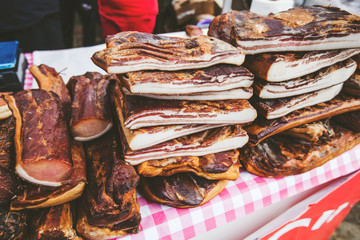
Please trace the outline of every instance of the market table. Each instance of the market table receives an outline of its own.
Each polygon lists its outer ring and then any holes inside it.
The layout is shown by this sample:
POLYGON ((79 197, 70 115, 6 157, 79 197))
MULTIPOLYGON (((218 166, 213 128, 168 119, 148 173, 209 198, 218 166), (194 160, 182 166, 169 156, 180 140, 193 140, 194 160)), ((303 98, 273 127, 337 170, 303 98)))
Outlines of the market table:
MULTIPOLYGON (((120 239, 187 239, 197 237, 213 229, 219 228, 238 219, 253 213, 282 201, 286 200, 310 190, 318 187, 333 180, 357 171, 360 169, 360 144, 351 150, 328 162, 323 165, 303 174, 279 178, 265 178, 259 177, 242 170, 238 179, 228 184, 224 191, 207 203, 199 207, 188 209, 178 209, 150 202, 145 199, 138 193, 138 197, 142 219, 140 227, 141 231, 137 234, 129 235, 120 239)), ((51 51, 40 51, 25 54, 30 67, 33 64, 45 64, 60 72, 66 82, 72 75, 83 74, 87 71, 97 71, 101 72, 103 71, 94 65, 92 66, 89 57, 95 50, 103 47, 103 45, 85 48, 51 51)), ((34 82, 31 75, 27 69, 24 88, 36 88, 37 86, 34 82)), ((237 231, 236 227, 230 231, 237 231)))

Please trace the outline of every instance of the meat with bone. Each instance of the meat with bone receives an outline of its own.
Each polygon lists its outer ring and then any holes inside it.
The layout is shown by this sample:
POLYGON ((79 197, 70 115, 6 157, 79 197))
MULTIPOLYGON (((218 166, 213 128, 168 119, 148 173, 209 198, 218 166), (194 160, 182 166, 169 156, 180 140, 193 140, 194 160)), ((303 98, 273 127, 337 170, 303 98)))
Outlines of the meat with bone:
POLYGON ((27 231, 27 221, 28 215, 29 214, 24 211, 9 211, 8 208, 0 207, 0 239, 3 240, 20 240, 24 239, 28 236, 27 231))
POLYGON ((107 38, 107 48, 97 52, 91 57, 94 63, 109 73, 114 73, 118 74, 123 73, 144 70, 160 70, 171 71, 187 69, 199 68, 203 68, 223 63, 228 64, 241 65, 244 61, 244 53, 239 49, 229 44, 218 39, 209 37, 204 35, 196 38, 179 38, 136 32, 121 32, 113 36, 107 38))
POLYGON ((98 137, 107 132, 112 126, 111 115, 109 107, 109 101, 108 88, 110 81, 115 80, 116 76, 114 75, 105 75, 95 72, 87 72, 86 74, 72 77, 67 84, 69 90, 72 98, 70 128, 71 133, 75 140, 80 141, 88 141, 98 137))
POLYGON ((246 144, 248 140, 248 137, 246 133, 240 125, 229 125, 193 134, 180 137, 148 148, 137 150, 138 151, 125 150, 124 157, 126 161, 132 165, 137 165, 145 161, 156 159, 161 159, 173 157, 188 156, 201 156, 213 153, 228 151, 234 149, 240 148, 246 144))
POLYGON ((241 158, 240 159, 241 163, 249 172, 262 177, 280 177, 303 173, 321 165, 354 147, 360 143, 360 136, 359 134, 337 125, 333 125, 335 135, 316 142, 309 142, 302 140, 298 140, 293 137, 287 137, 283 135, 277 135, 266 139, 254 147, 248 146, 240 149, 241 158))
POLYGON ((277 13, 271 13, 267 16, 252 18, 234 27, 231 33, 231 38, 232 44, 243 50, 247 54, 256 54, 266 52, 295 51, 313 51, 350 48, 360 48, 360 17, 335 7, 315 6, 308 6, 310 7, 296 8, 277 13))
POLYGON ((101 137, 85 143, 85 148, 87 159, 87 170, 88 182, 83 195, 80 200, 76 230, 79 234, 87 239, 110 239, 122 236, 131 233, 135 233, 139 231, 139 225, 141 218, 136 193, 136 188, 139 181, 139 177, 134 168, 126 163, 119 152, 121 146, 117 142, 114 131, 110 131, 101 137))
POLYGON ((263 99, 255 98, 252 102, 260 114, 268 119, 273 119, 281 117, 286 115, 296 110, 310 106, 316 105, 316 104, 328 101, 332 99, 339 94, 343 86, 342 83, 330 87, 313 92, 291 97, 276 99, 263 99))
POLYGON ((0 206, 8 205, 10 201, 15 195, 18 189, 20 182, 16 175, 14 170, 15 160, 15 156, 13 140, 15 132, 15 118, 11 117, 0 121, 0 183, 1 181, 0 190, 0 206))
POLYGON ((29 240, 56 239, 62 239, 75 240, 76 232, 74 228, 73 217, 73 211, 72 207, 70 203, 66 203, 55 206, 47 208, 39 209, 36 211, 29 212, 31 213, 29 224, 29 228, 31 235, 29 240))
POLYGON ((29 184, 23 185, 23 191, 18 193, 16 197, 11 201, 10 209, 13 210, 30 209, 50 207, 64 203, 69 202, 80 197, 83 192, 85 185, 86 181, 85 162, 85 154, 81 143, 73 140, 71 142, 71 155, 73 166, 70 177, 64 181, 61 186, 57 187, 41 186, 33 184, 29 184))
POLYGON ((16 171, 19 176, 27 181, 40 185, 55 186, 59 186, 70 176, 72 169, 72 163, 70 149, 70 138, 64 113, 60 99, 55 93, 38 89, 21 91, 14 94, 5 96, 5 98, 16 120, 15 137, 14 136, 16 155, 16 171))
POLYGON ((144 177, 167 176, 183 172, 190 172, 207 179, 212 180, 236 180, 239 176, 239 169, 241 166, 239 160, 239 152, 235 150, 228 151, 210 154, 202 156, 193 156, 173 157, 157 160, 152 160, 143 162, 137 166, 137 172, 144 177))
POLYGON ((308 107, 297 110, 287 115, 276 119, 268 120, 260 115, 251 125, 244 127, 245 130, 249 136, 249 140, 248 145, 256 145, 265 139, 269 137, 291 128, 304 124, 323 119, 348 112, 353 111, 360 110, 360 99, 341 93, 336 97, 328 102, 324 102, 308 107))
POLYGON ((216 16, 211 22, 209 26, 208 35, 209 36, 218 38, 226 42, 230 43, 231 41, 230 37, 232 28, 238 24, 242 24, 245 21, 252 18, 258 17, 260 16, 255 13, 245 10, 239 11, 233 10, 232 11, 216 16))
POLYGON ((146 178, 142 178, 142 183, 140 186, 145 197, 152 201, 178 208, 190 208, 202 205, 209 201, 223 191, 229 180, 209 180, 190 173, 179 173, 165 177, 161 176, 146 178))
POLYGON ((120 76, 120 78, 123 84, 131 93, 140 94, 183 95, 204 92, 221 91, 243 87, 250 87, 253 82, 253 75, 246 69, 244 67, 232 65, 215 65, 208 68, 166 72, 164 71, 146 71, 130 72, 120 76))
POLYGON ((345 60, 359 53, 360 49, 343 49, 339 50, 318 51, 304 52, 278 53, 266 53, 255 55, 247 55, 245 63, 246 67, 258 78, 264 79, 269 82, 277 82, 286 81, 295 78, 301 77, 337 63, 345 60))
POLYGON ((267 99, 272 99, 289 97, 312 92, 329 87, 345 82, 355 71, 357 66, 355 61, 351 59, 346 60, 322 69, 316 72, 297 78, 286 81, 280 82, 268 82, 264 80, 256 79, 254 86, 254 91, 256 95, 260 98, 267 99))
POLYGON ((191 124, 239 124, 252 122, 256 117, 256 110, 251 106, 247 100, 237 99, 238 100, 216 101, 197 101, 175 100, 164 100, 147 98, 145 97, 124 95, 119 89, 114 95, 118 103, 119 109, 116 110, 120 121, 124 121, 123 126, 130 129, 135 129, 153 126, 166 125, 191 124))
POLYGON ((51 91, 55 93, 59 96, 61 101, 62 101, 64 109, 66 113, 67 117, 70 110, 71 102, 71 98, 68 90, 62 78, 59 74, 55 69, 44 64, 42 64, 38 66, 36 65, 32 65, 29 69, 32 74, 36 80, 39 86, 39 88, 47 91, 51 91))

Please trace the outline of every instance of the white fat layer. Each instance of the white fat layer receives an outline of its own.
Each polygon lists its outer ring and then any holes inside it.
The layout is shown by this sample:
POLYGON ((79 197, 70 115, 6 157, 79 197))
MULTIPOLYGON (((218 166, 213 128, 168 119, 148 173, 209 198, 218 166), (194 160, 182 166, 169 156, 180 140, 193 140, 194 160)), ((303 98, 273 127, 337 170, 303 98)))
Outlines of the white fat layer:
POLYGON ((268 52, 295 51, 315 51, 328 50, 339 49, 360 48, 360 33, 356 33, 345 36, 339 37, 328 37, 324 39, 296 41, 291 39, 287 36, 274 37, 263 40, 237 40, 237 46, 245 52, 245 54, 250 54, 250 55, 268 52))
POLYGON ((193 69, 195 65, 198 68, 203 68, 212 66, 218 64, 230 64, 240 66, 244 62, 245 56, 244 54, 235 54, 232 51, 232 56, 223 57, 223 56, 216 57, 209 55, 209 58, 202 58, 199 60, 194 60, 193 62, 183 63, 169 63, 157 61, 150 62, 149 60, 142 61, 138 61, 135 63, 131 61, 127 64, 125 63, 121 65, 117 65, 115 60, 114 65, 110 64, 107 68, 107 73, 120 74, 134 71, 145 70, 153 70, 174 71, 178 70, 193 69))
POLYGON ((109 123, 102 132, 96 134, 92 136, 86 137, 82 137, 78 136, 74 137, 74 140, 82 142, 88 141, 98 138, 103 135, 109 130, 112 128, 113 124, 111 123, 109 123))
POLYGON ((186 112, 187 109, 177 112, 164 110, 155 115, 148 116, 146 113, 142 116, 138 115, 135 120, 128 119, 125 123, 125 127, 131 129, 136 129, 146 127, 164 125, 191 124, 239 124, 251 122, 255 120, 257 113, 254 108, 249 108, 237 112, 219 113, 208 113, 186 112))
POLYGON ((342 83, 337 85, 311 93, 308 95, 304 95, 303 98, 297 98, 290 102, 288 105, 269 113, 266 118, 269 119, 273 119, 281 117, 294 111, 300 109, 310 106, 316 105, 316 104, 328 101, 334 98, 341 90, 343 85, 342 83))
POLYGON ((61 186, 62 183, 60 182, 56 182, 42 181, 30 176, 21 166, 16 166, 16 171, 19 176, 29 182, 36 184, 45 186, 56 187, 61 186))
POLYGON ((199 132, 202 131, 222 126, 224 125, 217 125, 196 125, 190 128, 187 126, 183 125, 171 127, 164 129, 164 131, 154 132, 156 133, 147 132, 141 133, 134 135, 128 143, 129 147, 133 150, 138 150, 153 146, 160 143, 179 137, 199 132))
POLYGON ((201 80, 201 84, 196 84, 197 81, 195 80, 191 83, 181 83, 181 81, 176 81, 170 83, 152 82, 134 84, 130 86, 131 93, 146 94, 167 94, 165 95, 174 94, 189 94, 203 92, 218 91, 222 91, 236 88, 245 87, 249 87, 253 84, 253 79, 249 77, 237 77, 227 78, 227 80, 218 79, 218 82, 211 80, 207 83, 203 83, 201 80), (175 83, 179 82, 179 84, 175 83))
POLYGON ((360 53, 360 49, 345 49, 335 56, 331 57, 321 57, 328 54, 330 52, 321 52, 308 58, 300 59, 296 61, 287 62, 283 59, 273 63, 269 69, 267 75, 267 81, 272 82, 279 82, 288 80, 306 75, 314 72, 319 70, 323 68, 345 60, 355 55, 360 53))
POLYGON ((142 154, 138 154, 133 156, 129 156, 125 155, 125 159, 129 164, 133 165, 137 165, 145 161, 158 159, 162 159, 171 157, 190 156, 203 156, 209 154, 221 152, 239 148, 243 147, 247 143, 249 138, 247 135, 237 137, 223 140, 224 141, 219 141, 214 144, 210 146, 200 148, 193 148, 195 147, 190 145, 188 149, 181 149, 180 151, 176 151, 176 149, 165 149, 168 151, 159 151, 142 154))
POLYGON ((338 69, 327 74, 316 78, 315 81, 310 81, 305 84, 306 79, 300 79, 290 80, 286 82, 282 82, 281 85, 277 85, 269 84, 265 85, 263 89, 260 92, 259 97, 265 99, 274 99, 287 97, 294 96, 315 91, 321 89, 329 87, 344 82, 356 71, 357 65, 355 61, 353 61, 350 66, 348 66, 338 69))
POLYGON ((218 100, 239 99, 250 99, 253 95, 252 91, 247 91, 242 88, 237 88, 239 89, 233 89, 224 91, 216 92, 212 92, 200 93, 189 95, 167 95, 145 94, 141 94, 141 96, 143 96, 157 99, 172 100, 206 100, 204 101, 213 100, 218 100))

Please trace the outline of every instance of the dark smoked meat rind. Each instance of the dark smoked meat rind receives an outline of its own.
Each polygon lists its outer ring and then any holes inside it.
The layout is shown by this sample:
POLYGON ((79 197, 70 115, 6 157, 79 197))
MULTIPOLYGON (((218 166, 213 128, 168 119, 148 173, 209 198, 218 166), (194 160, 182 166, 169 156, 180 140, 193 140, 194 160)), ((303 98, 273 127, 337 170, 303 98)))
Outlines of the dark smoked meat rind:
MULTIPOLYGON (((55 183, 57 187, 71 175, 72 165, 70 147, 70 139, 67 125, 62 105, 58 95, 52 92, 39 89, 27 90, 18 92, 11 96, 4 96, 16 119, 15 145, 16 153, 16 170, 19 175, 24 178, 24 175, 19 172, 19 169, 24 170, 31 178, 35 179, 37 184, 42 184, 55 183), (46 168, 47 170, 46 180, 44 174, 46 168), (35 167, 35 169, 30 168, 35 167)), ((28 181, 33 179, 27 179, 28 181)))
POLYGON ((335 135, 315 142, 310 142, 282 135, 276 135, 266 139, 255 146, 246 146, 240 150, 240 161, 247 171, 262 177, 283 177, 303 173, 321 165, 347 151, 354 147, 360 143, 360 134, 336 125, 334 126, 335 135))
POLYGON ((15 194, 18 188, 20 182, 14 171, 15 161, 15 148, 14 150, 13 140, 15 132, 15 118, 11 117, 0 121, 0 183, 1 181, 0 188, 0 206, 8 204, 15 194))
POLYGON ((24 239, 27 234, 27 213, 24 211, 10 211, 6 208, 0 208, 0 240, 20 240, 24 239))
POLYGON ((156 202, 177 208, 190 208, 199 206, 207 202, 219 194, 225 187, 228 182, 227 180, 209 180, 190 173, 179 173, 170 176, 144 177, 142 178, 140 186, 145 197, 152 201, 156 202))

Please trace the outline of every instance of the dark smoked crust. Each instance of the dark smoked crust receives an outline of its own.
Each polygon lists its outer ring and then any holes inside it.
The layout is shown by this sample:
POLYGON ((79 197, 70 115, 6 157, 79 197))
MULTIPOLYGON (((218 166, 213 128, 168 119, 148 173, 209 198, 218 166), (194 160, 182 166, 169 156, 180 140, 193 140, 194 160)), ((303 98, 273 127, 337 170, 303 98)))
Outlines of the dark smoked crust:
POLYGON ((335 122, 352 130, 359 133, 360 131, 360 110, 355 111, 349 112, 342 114, 338 115, 332 118, 335 122))
POLYGON ((239 158, 239 153, 237 150, 233 150, 198 157, 194 156, 176 157, 158 160, 154 160, 146 161, 142 163, 137 166, 137 170, 139 174, 146 177, 165 176, 169 176, 177 173, 184 172, 190 172, 210 180, 235 180, 238 178, 240 165, 239 158))
POLYGON ((309 107, 304 108, 293 112, 287 115, 277 119, 272 120, 268 120, 261 116, 256 117, 258 118, 250 125, 243 128, 249 134, 249 140, 248 144, 252 145, 256 145, 263 140, 269 137, 278 133, 296 126, 330 117, 341 114, 346 112, 358 110, 360 109, 360 99, 355 98, 345 94, 341 94, 336 97, 328 102, 322 103, 309 107))
POLYGON ((28 231, 27 218, 28 220, 28 212, 24 211, 11 211, 6 207, 1 207, 0 210, 0 239, 13 240, 19 240, 26 239, 28 231))
POLYGON ((314 168, 322 165, 328 161, 351 149, 360 143, 360 135, 340 126, 334 126, 335 135, 326 139, 315 142, 310 142, 297 140, 292 137, 287 137, 283 135, 279 135, 273 136, 263 141, 255 146, 246 146, 240 150, 240 161, 247 171, 262 177, 282 177, 306 172, 314 168))
POLYGON ((228 182, 227 180, 210 180, 202 178, 190 173, 179 173, 166 177, 160 176, 147 178, 143 177, 140 186, 145 197, 152 201, 178 208, 190 208, 202 205, 218 195, 225 187, 228 182))

